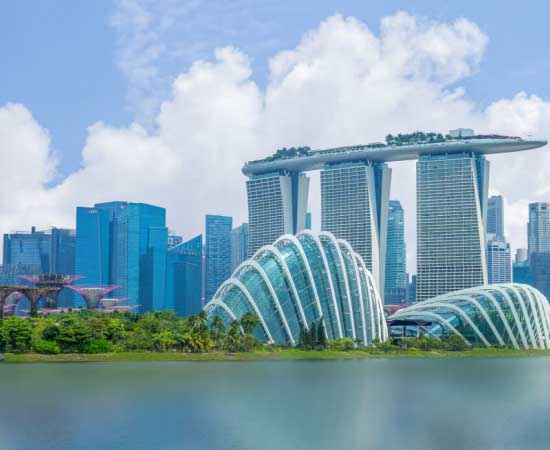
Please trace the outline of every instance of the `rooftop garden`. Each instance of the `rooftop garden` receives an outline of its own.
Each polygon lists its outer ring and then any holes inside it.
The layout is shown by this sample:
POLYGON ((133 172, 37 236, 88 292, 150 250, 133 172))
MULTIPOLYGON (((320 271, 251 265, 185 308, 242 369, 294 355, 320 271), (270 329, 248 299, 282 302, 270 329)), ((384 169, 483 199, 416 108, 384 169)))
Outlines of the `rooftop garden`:
POLYGON ((276 151, 273 155, 266 158, 263 160, 269 162, 277 160, 294 158, 296 157, 307 156, 311 153, 311 148, 307 146, 302 147, 294 147, 288 148, 284 147, 276 151))

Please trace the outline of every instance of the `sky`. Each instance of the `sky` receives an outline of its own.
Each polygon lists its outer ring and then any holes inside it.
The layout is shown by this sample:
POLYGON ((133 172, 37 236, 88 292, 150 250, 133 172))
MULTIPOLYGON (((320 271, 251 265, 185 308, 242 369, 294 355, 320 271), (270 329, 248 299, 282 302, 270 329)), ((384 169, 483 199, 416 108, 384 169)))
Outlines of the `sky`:
MULTIPOLYGON (((246 220, 246 194, 240 169, 244 161, 268 155, 281 146, 307 145, 319 148, 377 141, 389 133, 470 127, 480 131, 550 137, 550 53, 547 24, 550 5, 543 1, 503 2, 379 1, 209 1, 141 0, 40 2, 21 0, 0 5, 0 49, 3 63, 0 72, 0 166, 6 168, 0 181, 0 232, 51 226, 74 227, 74 207, 112 200, 143 201, 167 207, 169 227, 188 238, 202 231, 205 213, 232 214, 236 225, 246 220)), ((547 149, 491 158, 491 192, 504 195, 506 232, 513 248, 526 245, 527 202, 550 199, 550 187, 545 170, 550 160, 547 149)), ((392 198, 401 200, 405 209, 409 271, 415 272, 415 221, 414 162, 393 164, 392 198)), ((318 174, 313 174, 310 206, 316 224, 319 220, 318 174)))

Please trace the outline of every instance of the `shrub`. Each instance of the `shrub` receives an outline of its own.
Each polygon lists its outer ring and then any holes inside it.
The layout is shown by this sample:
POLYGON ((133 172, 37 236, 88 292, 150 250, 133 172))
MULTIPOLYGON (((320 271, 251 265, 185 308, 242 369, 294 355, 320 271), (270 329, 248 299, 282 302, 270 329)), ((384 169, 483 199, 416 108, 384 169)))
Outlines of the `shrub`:
POLYGON ((469 348, 469 347, 464 340, 460 336, 456 335, 450 335, 444 342, 448 351, 463 351, 469 348))
POLYGON ((58 354, 62 351, 61 350, 59 346, 56 342, 52 341, 42 340, 38 340, 34 345, 34 350, 36 353, 43 354, 58 354))
POLYGON ((105 339, 92 339, 86 346, 84 350, 85 353, 108 353, 113 351, 113 344, 105 339))
POLYGON ((347 337, 345 338, 341 338, 334 340, 330 342, 330 348, 340 351, 347 351, 352 350, 355 348, 355 344, 352 338, 347 337))

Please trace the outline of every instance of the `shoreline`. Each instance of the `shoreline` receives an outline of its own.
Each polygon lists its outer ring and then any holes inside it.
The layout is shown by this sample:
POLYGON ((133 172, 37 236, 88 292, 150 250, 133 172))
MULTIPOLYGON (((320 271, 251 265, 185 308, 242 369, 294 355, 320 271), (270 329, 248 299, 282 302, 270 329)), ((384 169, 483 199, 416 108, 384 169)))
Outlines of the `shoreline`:
POLYGON ((9 353, 0 355, 0 363, 52 363, 75 362, 182 362, 190 361, 199 362, 213 361, 217 362, 228 361, 293 361, 308 360, 312 361, 333 360, 380 359, 420 359, 473 358, 510 358, 543 357, 550 356, 550 350, 525 350, 480 348, 466 351, 436 351, 404 350, 392 352, 383 352, 355 350, 349 351, 334 351, 328 350, 318 351, 287 349, 272 351, 259 351, 236 353, 213 352, 209 353, 148 352, 129 352, 86 354, 82 353, 76 354, 69 353, 65 354, 47 355, 33 353, 13 354, 9 353))

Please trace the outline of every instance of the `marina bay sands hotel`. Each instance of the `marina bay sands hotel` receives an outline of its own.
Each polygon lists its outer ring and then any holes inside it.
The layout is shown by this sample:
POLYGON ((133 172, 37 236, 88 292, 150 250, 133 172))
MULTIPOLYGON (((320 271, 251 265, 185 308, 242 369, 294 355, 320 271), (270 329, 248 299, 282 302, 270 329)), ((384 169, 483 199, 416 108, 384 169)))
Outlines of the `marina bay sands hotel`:
MULTIPOLYGON (((309 183, 306 171, 321 170, 321 229, 350 242, 353 248, 362 256, 373 275, 380 293, 384 293, 384 276, 391 169, 387 163, 393 161, 416 160, 417 236, 417 300, 419 301, 452 291, 487 284, 486 235, 489 165, 485 155, 528 150, 544 146, 546 141, 523 140, 517 137, 493 135, 476 135, 470 129, 457 129, 445 136, 433 133, 415 133, 408 135, 388 136, 386 144, 378 143, 320 150, 312 150, 307 147, 278 150, 274 155, 261 160, 247 162, 241 171, 248 177, 247 186, 249 221, 249 256, 287 232, 293 234, 305 229, 309 183)), ((336 256, 331 260, 344 265, 343 259, 336 256)))

